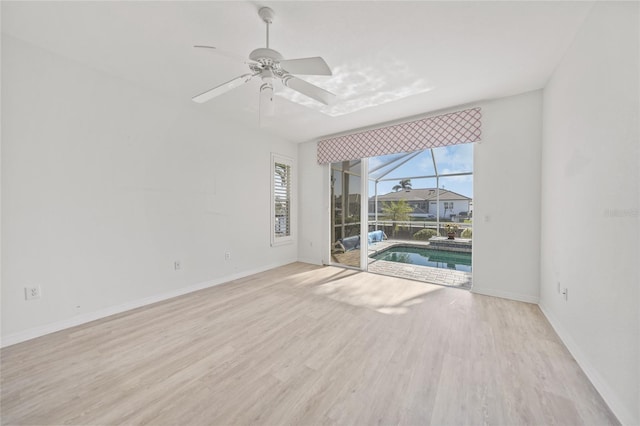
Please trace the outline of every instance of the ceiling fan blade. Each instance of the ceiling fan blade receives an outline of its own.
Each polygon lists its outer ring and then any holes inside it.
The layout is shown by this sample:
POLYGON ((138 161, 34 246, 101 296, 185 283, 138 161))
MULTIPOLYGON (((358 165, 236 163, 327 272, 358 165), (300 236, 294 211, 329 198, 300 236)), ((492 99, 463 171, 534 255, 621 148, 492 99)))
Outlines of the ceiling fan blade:
POLYGON ((320 102, 326 105, 330 105, 335 99, 337 96, 319 87, 291 75, 288 75, 283 78, 283 83, 288 87, 301 93, 302 94, 320 102))
POLYGON ((245 74, 236 78, 202 93, 192 98, 193 101, 199 103, 203 103, 226 92, 242 85, 246 83, 252 79, 256 74, 245 74))
POLYGON ((218 49, 214 46, 204 45, 195 45, 192 47, 197 48, 214 49, 218 49))
POLYGON ((208 50, 220 55, 226 57, 235 61, 246 63, 252 63, 247 58, 235 53, 219 49, 214 46, 204 45, 195 45, 192 47, 199 49, 208 50))
POLYGON ((279 61, 281 68, 291 74, 312 75, 325 75, 329 76, 332 75, 331 70, 322 57, 311 57, 309 58, 304 58, 284 60, 279 61))

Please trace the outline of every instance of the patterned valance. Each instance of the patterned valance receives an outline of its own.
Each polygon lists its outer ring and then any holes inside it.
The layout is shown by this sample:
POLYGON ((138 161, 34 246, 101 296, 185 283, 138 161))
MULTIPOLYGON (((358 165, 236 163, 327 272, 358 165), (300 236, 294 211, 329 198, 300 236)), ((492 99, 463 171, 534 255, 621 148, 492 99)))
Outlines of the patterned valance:
POLYGON ((318 143, 317 160, 319 164, 338 162, 403 152, 413 152, 443 146, 481 141, 481 111, 479 107, 438 116, 430 117, 414 121, 348 135, 323 140, 318 143))

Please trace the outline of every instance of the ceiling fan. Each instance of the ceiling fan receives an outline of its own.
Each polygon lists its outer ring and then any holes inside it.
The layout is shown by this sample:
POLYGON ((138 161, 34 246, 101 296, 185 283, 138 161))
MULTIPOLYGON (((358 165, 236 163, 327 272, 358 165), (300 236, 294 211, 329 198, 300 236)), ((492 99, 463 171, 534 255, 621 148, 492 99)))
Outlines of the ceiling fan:
MULTIPOLYGON (((294 76, 293 74, 312 75, 333 75, 330 69, 322 57, 315 57, 292 59, 286 59, 278 52, 269 48, 269 26, 273 21, 275 14, 273 10, 267 7, 260 8, 258 14, 266 24, 266 48, 259 48, 252 51, 249 55, 248 65, 251 72, 240 76, 204 92, 191 99, 198 103, 204 103, 228 91, 247 83, 255 77, 260 76, 262 83, 260 90, 260 115, 274 115, 273 83, 275 79, 280 79, 284 85, 306 96, 326 105, 331 104, 335 98, 334 94, 294 76)), ((215 49, 215 47, 198 45, 193 47, 215 49)))

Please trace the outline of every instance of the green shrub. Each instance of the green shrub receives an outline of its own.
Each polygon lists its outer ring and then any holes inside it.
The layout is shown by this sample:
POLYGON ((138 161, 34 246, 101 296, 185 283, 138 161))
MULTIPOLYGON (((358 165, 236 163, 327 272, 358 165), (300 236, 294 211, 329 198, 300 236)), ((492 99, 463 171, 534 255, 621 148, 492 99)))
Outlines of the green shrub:
POLYGON ((436 235, 436 231, 433 229, 426 228, 419 231, 413 235, 413 238, 417 240, 422 240, 424 241, 428 240, 436 235))
POLYGON ((472 238, 472 230, 471 228, 467 228, 463 230, 461 234, 461 238, 465 238, 470 239, 472 238))

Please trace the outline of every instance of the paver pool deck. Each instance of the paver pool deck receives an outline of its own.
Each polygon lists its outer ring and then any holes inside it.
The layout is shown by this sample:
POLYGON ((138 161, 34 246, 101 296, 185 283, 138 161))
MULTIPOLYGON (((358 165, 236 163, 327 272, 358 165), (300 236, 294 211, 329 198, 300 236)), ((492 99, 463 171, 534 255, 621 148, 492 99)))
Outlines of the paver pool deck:
MULTIPOLYGON (((429 267, 420 265, 414 265, 373 259, 369 257, 368 272, 399 277, 423 282, 427 283, 467 289, 471 289, 472 285, 472 274, 468 272, 446 269, 429 267)), ((377 253, 395 245, 428 246, 428 242, 392 240, 380 241, 369 246, 369 256, 377 253)), ((359 265, 360 250, 351 250, 353 251, 333 255, 335 261, 346 265, 357 266, 359 265)))

